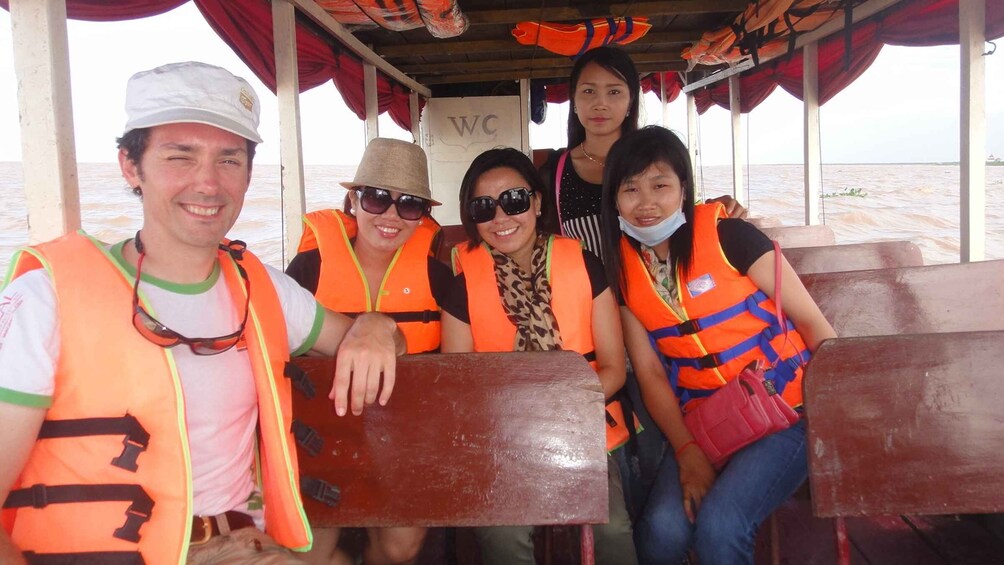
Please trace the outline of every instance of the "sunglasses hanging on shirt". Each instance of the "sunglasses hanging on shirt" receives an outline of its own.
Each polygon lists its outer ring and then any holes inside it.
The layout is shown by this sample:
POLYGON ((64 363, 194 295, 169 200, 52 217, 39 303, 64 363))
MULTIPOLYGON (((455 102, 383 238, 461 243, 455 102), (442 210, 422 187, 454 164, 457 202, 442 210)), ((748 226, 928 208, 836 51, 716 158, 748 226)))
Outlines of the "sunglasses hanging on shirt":
POLYGON ((511 216, 524 213, 529 210, 533 191, 525 187, 516 187, 502 191, 497 199, 487 196, 476 197, 468 203, 468 212, 474 222, 479 224, 493 220, 496 214, 496 208, 500 207, 506 214, 511 216))

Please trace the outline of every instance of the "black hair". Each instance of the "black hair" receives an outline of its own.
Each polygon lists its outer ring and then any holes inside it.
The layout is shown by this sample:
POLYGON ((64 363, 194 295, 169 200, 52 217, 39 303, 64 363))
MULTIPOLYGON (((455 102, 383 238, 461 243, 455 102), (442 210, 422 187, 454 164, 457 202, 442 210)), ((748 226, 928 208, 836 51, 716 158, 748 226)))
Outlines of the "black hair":
POLYGON ((468 237, 468 249, 473 249, 482 242, 476 224, 471 217, 468 208, 469 203, 474 199, 475 187, 480 177, 488 171, 500 168, 510 168, 522 176, 528 184, 528 188, 534 193, 542 195, 545 188, 539 173, 530 158, 515 148, 502 147, 488 150, 475 157, 464 176, 461 185, 459 195, 461 222, 468 237))
POLYGON ((639 76, 634 64, 626 52, 614 47, 603 46, 588 51, 576 60, 569 79, 568 92, 571 105, 568 117, 567 128, 567 148, 573 148, 585 141, 585 130, 574 111, 574 101, 577 85, 581 74, 586 65, 590 63, 595 63, 625 81, 631 98, 628 115, 621 124, 621 131, 622 135, 638 129, 639 114, 640 82, 639 76))
MULTIPOLYGON (((695 200, 692 165, 687 148, 676 134, 661 126, 647 126, 622 137, 612 146, 606 161, 601 199, 601 238, 608 280, 614 295, 620 299, 621 287, 624 283, 620 242, 622 233, 618 222, 617 197, 620 186, 629 179, 643 172, 654 163, 663 163, 669 165, 680 179, 684 197, 682 207, 686 222, 670 238, 670 257, 674 271, 681 265, 686 272, 690 268, 693 255, 693 224, 695 200)), ((639 249, 639 243, 628 236, 628 241, 635 249, 639 249)))
MULTIPOLYGON (((124 134, 122 137, 116 138, 117 148, 124 151, 128 160, 136 167, 139 174, 142 178, 141 162, 148 146, 151 127, 134 129, 124 134)), ((257 143, 250 140, 246 140, 247 144, 248 166, 252 165, 256 150, 257 143)), ((140 186, 136 186, 129 189, 137 196, 142 196, 142 190, 140 186)))

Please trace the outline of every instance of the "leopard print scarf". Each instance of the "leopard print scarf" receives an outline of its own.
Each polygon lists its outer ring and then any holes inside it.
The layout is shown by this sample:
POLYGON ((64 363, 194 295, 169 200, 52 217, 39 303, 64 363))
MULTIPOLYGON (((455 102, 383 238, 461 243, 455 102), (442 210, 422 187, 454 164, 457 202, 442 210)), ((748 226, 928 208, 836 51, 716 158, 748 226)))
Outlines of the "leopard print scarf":
POLYGON ((531 273, 527 274, 511 258, 495 249, 491 249, 498 291, 507 317, 517 328, 513 351, 539 351, 562 350, 562 344, 559 327, 551 306, 552 290, 547 275, 547 261, 549 237, 541 234, 536 240, 531 257, 531 273))

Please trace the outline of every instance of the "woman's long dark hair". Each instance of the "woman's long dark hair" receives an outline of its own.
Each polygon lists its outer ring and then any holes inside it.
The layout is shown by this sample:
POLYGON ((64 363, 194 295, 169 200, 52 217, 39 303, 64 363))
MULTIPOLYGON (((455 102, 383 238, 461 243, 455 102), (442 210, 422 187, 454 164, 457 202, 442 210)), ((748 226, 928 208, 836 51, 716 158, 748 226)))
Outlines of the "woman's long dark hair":
MULTIPOLYGON (((667 129, 657 126, 648 126, 634 132, 628 133, 615 142, 607 156, 601 200, 601 237, 608 281, 615 296, 620 299, 624 282, 620 241, 622 233, 618 221, 617 196, 620 186, 629 179, 643 172, 654 163, 664 163, 670 166, 680 179, 684 197, 682 207, 686 222, 670 239, 670 257, 674 271, 681 265, 685 271, 690 268, 693 254, 693 232, 694 204, 693 169, 687 148, 676 134, 667 129)), ((637 251, 639 243, 628 236, 628 240, 637 251)))
MULTIPOLYGON (((477 182, 483 174, 491 170, 499 168, 509 168, 521 175, 527 183, 527 188, 539 195, 544 194, 545 187, 539 173, 530 158, 517 149, 505 147, 487 150, 474 159, 466 172, 461 184, 459 196, 461 222, 468 237, 468 249, 474 250, 481 242, 481 238, 477 230, 477 225, 471 217, 468 208, 469 203, 473 200, 477 182)), ((542 231, 538 221, 537 232, 542 231)))
POLYGON ((585 66, 591 63, 595 63, 624 80, 627 85, 631 99, 628 115, 620 127, 622 135, 638 129, 639 114, 640 82, 639 76, 635 66, 627 53, 615 47, 603 46, 588 51, 576 60, 570 76, 568 91, 570 102, 572 106, 569 111, 567 125, 567 147, 570 149, 582 143, 585 138, 585 130, 574 111, 574 99, 579 78, 585 66))

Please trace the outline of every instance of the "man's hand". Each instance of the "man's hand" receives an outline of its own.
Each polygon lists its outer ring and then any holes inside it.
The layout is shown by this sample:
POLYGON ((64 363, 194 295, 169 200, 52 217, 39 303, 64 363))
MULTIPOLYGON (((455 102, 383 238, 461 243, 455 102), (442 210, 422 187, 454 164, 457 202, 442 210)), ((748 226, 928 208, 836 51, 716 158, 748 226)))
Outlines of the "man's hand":
POLYGON ((359 316, 346 333, 337 350, 335 376, 329 398, 334 401, 336 413, 340 416, 345 415, 350 401, 353 415, 360 415, 365 405, 370 405, 379 398, 380 405, 386 405, 390 398, 395 383, 396 356, 405 352, 404 340, 394 321, 385 315, 374 313, 367 313, 359 316))
POLYGON ((702 501, 714 482, 716 474, 707 457, 697 444, 690 444, 684 446, 682 451, 677 455, 677 462, 679 469, 679 477, 682 489, 684 509, 687 516, 691 523, 694 523, 702 501))
POLYGON ((747 219, 749 214, 747 209, 743 207, 740 203, 731 196, 727 195, 724 195, 716 198, 707 200, 708 203, 719 203, 724 206, 729 218, 747 219))

